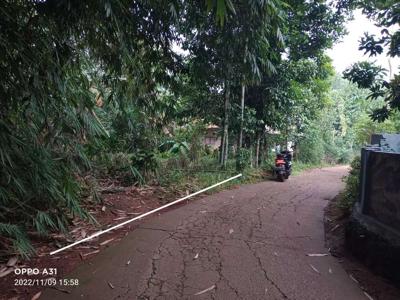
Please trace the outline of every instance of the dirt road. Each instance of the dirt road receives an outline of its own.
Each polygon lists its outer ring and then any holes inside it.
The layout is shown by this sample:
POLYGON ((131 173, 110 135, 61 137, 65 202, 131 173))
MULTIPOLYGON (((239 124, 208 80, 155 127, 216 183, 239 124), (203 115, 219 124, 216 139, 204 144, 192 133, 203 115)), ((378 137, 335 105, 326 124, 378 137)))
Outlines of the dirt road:
POLYGON ((71 274, 68 278, 80 278, 80 287, 70 289, 70 294, 54 290, 46 290, 41 299, 303 299, 367 299, 356 283, 346 274, 337 260, 331 256, 314 257, 306 254, 329 253, 324 244, 323 209, 329 199, 333 198, 343 186, 341 179, 347 172, 346 167, 335 167, 306 172, 283 183, 269 181, 226 191, 194 201, 143 222, 120 243, 110 247, 71 274))

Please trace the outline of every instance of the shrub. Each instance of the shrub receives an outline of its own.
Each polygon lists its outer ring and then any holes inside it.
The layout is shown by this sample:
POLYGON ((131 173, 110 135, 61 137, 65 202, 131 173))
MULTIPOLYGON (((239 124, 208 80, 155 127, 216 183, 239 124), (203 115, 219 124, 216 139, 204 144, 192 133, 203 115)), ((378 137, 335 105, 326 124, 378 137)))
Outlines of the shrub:
POLYGON ((344 210, 348 211, 350 213, 355 203, 359 197, 359 187, 360 181, 359 183, 360 172, 361 160, 359 156, 354 158, 351 164, 351 170, 348 176, 344 178, 346 185, 344 192, 339 202, 338 201, 338 206, 344 210))
POLYGON ((316 164, 320 164, 323 159, 325 155, 324 142, 322 138, 321 133, 319 129, 316 125, 312 125, 307 130, 303 139, 299 143, 299 160, 305 163, 316 164))
POLYGON ((236 164, 236 170, 239 171, 243 171, 248 165, 249 167, 250 159, 250 150, 242 148, 237 151, 236 164))
POLYGON ((142 165, 141 158, 143 161, 143 156, 139 156, 134 154, 128 153, 118 152, 116 153, 104 153, 97 157, 95 157, 96 165, 97 169, 102 177, 108 177, 110 176, 122 179, 124 183, 130 184, 135 181, 140 184, 144 182, 144 179, 140 171, 143 167, 142 165))

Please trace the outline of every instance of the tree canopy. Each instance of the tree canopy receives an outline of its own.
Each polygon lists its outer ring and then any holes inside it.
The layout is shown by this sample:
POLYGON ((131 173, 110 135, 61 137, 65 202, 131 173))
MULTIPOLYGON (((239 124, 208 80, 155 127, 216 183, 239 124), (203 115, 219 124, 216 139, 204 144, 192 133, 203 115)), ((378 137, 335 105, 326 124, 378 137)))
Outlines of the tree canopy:
MULTIPOLYGON (((367 87, 376 95, 386 97, 384 116, 398 107, 397 77, 390 82, 385 82, 380 68, 361 62, 344 75, 359 86, 338 82, 331 61, 323 52, 345 35, 344 23, 350 18, 353 5, 363 6, 368 15, 378 19, 383 16, 382 26, 390 27, 397 22, 396 8, 371 2, 367 5, 344 1, 338 2, 283 0, 216 0, 196 1, 100 0, 19 1, 5 0, 0 5, 0 98, 1 104, 0 117, 0 239, 1 249, 14 248, 23 255, 30 255, 34 250, 29 242, 29 233, 65 232, 74 219, 79 218, 96 223, 86 207, 102 201, 98 186, 99 179, 116 178, 124 184, 140 184, 166 180, 159 175, 173 165, 181 167, 197 164, 203 158, 213 162, 204 164, 228 169, 233 161, 238 169, 267 166, 273 148, 278 145, 285 147, 291 142, 295 151, 295 159, 308 163, 348 161, 354 153, 356 139, 360 144, 366 141, 361 129, 367 110, 379 108, 362 101, 367 87), (216 139, 220 144, 212 149, 203 142, 204 131, 216 128, 216 139), (349 113, 360 109, 362 114, 349 113)), ((391 42, 390 55, 398 55, 396 34, 390 35, 385 31, 383 40, 373 42, 370 36, 363 41, 364 50, 379 55, 379 45, 391 42)), ((397 122, 387 125, 392 130, 397 129, 397 122)))

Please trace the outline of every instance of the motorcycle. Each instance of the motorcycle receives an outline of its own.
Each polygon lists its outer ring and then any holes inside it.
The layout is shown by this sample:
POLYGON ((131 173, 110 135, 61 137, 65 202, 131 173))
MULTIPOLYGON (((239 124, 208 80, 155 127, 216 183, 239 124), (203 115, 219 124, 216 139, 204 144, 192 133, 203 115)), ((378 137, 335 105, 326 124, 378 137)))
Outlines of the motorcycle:
POLYGON ((284 182, 286 178, 287 180, 291 174, 292 168, 292 156, 290 152, 291 151, 281 151, 283 152, 277 154, 275 161, 275 166, 273 170, 277 178, 280 182, 284 182))

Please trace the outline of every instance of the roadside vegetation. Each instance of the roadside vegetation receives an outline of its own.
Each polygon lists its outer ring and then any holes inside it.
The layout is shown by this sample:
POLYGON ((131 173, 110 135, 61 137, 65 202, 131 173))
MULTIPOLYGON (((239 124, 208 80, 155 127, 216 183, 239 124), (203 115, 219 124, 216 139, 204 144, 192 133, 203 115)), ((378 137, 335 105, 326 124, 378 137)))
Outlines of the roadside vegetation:
POLYGON ((351 169, 348 175, 344 178, 345 184, 345 189, 341 195, 339 195, 338 207, 342 209, 346 214, 350 214, 354 204, 357 200, 359 196, 360 172, 360 157, 355 157, 351 164, 351 169))
POLYGON ((349 163, 368 139, 370 132, 382 130, 387 132, 400 130, 399 114, 392 109, 383 123, 376 123, 368 115, 391 101, 382 97, 373 102, 367 100, 370 86, 358 84, 350 71, 347 76, 353 84, 336 75, 326 51, 345 34, 344 26, 356 4, 343 1, 332 3, 294 1, 244 1, 220 0, 192 1, 10 1, 0 3, 0 69, 2 76, 0 83, 1 103, 0 120, 0 257, 17 253, 29 258, 35 251, 30 241, 35 236, 45 237, 52 233, 67 233, 75 218, 97 223, 87 208, 102 202, 103 183, 110 179, 122 186, 158 185, 178 192, 191 192, 243 171, 244 177, 230 184, 263 180, 273 164, 276 149, 292 146, 294 153, 294 173, 317 166, 349 163))

